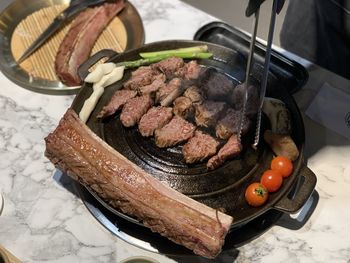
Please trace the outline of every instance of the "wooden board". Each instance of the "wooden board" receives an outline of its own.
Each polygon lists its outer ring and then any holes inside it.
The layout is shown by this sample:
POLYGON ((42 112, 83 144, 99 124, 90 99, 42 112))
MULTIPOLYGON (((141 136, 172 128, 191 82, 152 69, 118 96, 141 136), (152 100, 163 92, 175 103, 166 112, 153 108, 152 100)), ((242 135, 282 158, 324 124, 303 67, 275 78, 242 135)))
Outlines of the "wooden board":
MULTIPOLYGON (((11 50, 16 62, 24 52, 30 45, 49 25, 59 13, 68 6, 61 4, 63 5, 55 5, 47 7, 33 13, 21 21, 16 28, 12 36, 11 43, 11 50)), ((58 80, 58 79, 55 73, 54 65, 55 57, 61 42, 68 31, 71 23, 67 23, 67 24, 26 60, 22 62, 20 66, 33 78, 40 78, 53 81, 58 80)), ((93 54, 102 49, 108 48, 120 52, 124 51, 127 45, 127 32, 124 25, 118 17, 115 17, 102 33, 96 42, 92 50, 92 54, 93 54)))

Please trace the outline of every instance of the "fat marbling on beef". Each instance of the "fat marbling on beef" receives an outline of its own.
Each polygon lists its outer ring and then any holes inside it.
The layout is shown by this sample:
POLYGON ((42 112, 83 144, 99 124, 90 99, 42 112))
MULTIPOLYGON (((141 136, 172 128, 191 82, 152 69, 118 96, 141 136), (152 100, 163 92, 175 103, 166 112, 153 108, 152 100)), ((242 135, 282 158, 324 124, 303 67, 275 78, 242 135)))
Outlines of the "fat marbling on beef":
POLYGON ((197 254, 205 257, 212 258, 219 254, 223 246, 225 237, 232 223, 233 218, 192 199, 163 184, 126 158, 111 147, 90 130, 87 126, 80 121, 77 115, 73 110, 69 109, 61 120, 57 128, 45 138, 46 146, 45 155, 56 167, 76 179, 81 183, 93 189, 103 199, 112 206, 131 216, 138 218, 146 226, 171 240, 192 250, 197 254))
POLYGON ((193 163, 203 161, 208 158, 216 154, 217 150, 218 145, 219 147, 219 142, 211 136, 210 135, 198 130, 196 130, 194 136, 188 140, 188 142, 184 145, 182 150, 186 163, 193 163))
POLYGON ((104 118, 109 116, 113 114, 121 108, 129 99, 134 98, 137 94, 137 92, 133 90, 129 90, 121 89, 122 90, 117 90, 113 95, 111 99, 107 105, 103 107, 101 111, 98 115, 97 117, 100 118, 104 118))
POLYGON ((192 124, 189 122, 178 116, 174 116, 171 121, 162 128, 155 131, 155 141, 157 146, 161 148, 163 148, 173 146, 185 141, 186 141, 193 136, 196 127, 192 124))
POLYGON ((143 115, 139 123, 139 130, 142 136, 147 137, 151 136, 153 135, 155 130, 161 128, 170 121, 173 115, 172 113, 172 109, 173 108, 169 107, 157 106, 159 107, 153 107, 150 109, 148 111, 145 115, 143 115))
POLYGON ((72 23, 68 32, 61 43, 56 55, 55 64, 55 70, 57 75, 62 82, 68 86, 76 86, 80 84, 81 80, 78 74, 78 67, 86 60, 87 60, 96 41, 101 33, 112 19, 124 8, 125 4, 124 0, 114 0, 95 7, 88 8, 80 13, 72 23))
POLYGON ((124 106, 120 115, 120 119, 122 123, 125 127, 131 127, 138 123, 141 118, 148 110, 152 105, 153 103, 152 99, 148 94, 146 95, 140 96, 129 99, 124 106))

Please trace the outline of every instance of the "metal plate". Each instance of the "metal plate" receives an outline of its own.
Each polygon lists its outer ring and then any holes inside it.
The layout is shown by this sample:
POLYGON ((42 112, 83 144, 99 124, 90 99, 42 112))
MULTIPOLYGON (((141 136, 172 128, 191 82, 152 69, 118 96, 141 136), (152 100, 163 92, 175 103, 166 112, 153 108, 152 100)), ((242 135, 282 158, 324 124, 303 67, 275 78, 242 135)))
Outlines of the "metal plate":
MULTIPOLYGON (((244 193, 247 185, 260 179, 262 172, 268 168, 273 155, 269 148, 262 142, 258 151, 254 151, 249 147, 252 137, 246 136, 245 149, 239 157, 227 162, 221 167, 213 171, 207 171, 204 163, 193 165, 187 165, 183 160, 181 153, 181 146, 164 149, 158 149, 152 139, 143 138, 136 128, 124 128, 121 124, 117 115, 100 122, 96 116, 105 104, 106 105, 114 92, 121 87, 123 82, 130 78, 131 70, 127 70, 122 80, 115 84, 108 87, 96 106, 87 124, 94 132, 127 158, 158 179, 168 184, 175 189, 213 208, 224 208, 227 214, 232 215, 235 219, 233 227, 242 225, 265 213, 272 208, 279 205, 280 201, 285 199, 295 183, 300 176, 303 165, 302 154, 296 159, 294 173, 285 180, 281 189, 277 192, 270 195, 269 202, 263 206, 258 208, 249 207, 244 198, 244 193)), ((197 61, 203 66, 216 68, 230 77, 233 81, 240 82, 244 79, 245 59, 240 52, 214 44, 192 41, 163 41, 145 45, 139 49, 131 50, 110 58, 111 61, 118 62, 137 59, 140 52, 162 50, 206 44, 214 55, 212 59, 201 60, 197 61)), ((268 84, 268 94, 285 102, 292 114, 293 132, 292 136, 300 151, 302 153, 304 142, 304 128, 300 113, 293 99, 275 77, 271 74, 268 84)), ((84 102, 92 92, 91 85, 85 84, 73 103, 73 109, 79 112, 84 102)), ((305 195, 286 210, 292 211, 301 207, 315 187, 313 181, 304 184, 306 188, 305 195)), ((252 75, 259 79, 260 71, 258 66, 252 75)), ((111 207, 109 211, 115 211, 111 207)), ((114 213, 121 215, 118 211, 114 213)), ((109 204, 104 204, 107 208, 109 204)))
MULTIPOLYGON (((55 5, 69 4, 69 0, 42 0, 32 1, 29 5, 27 0, 15 0, 12 4, 5 9, 0 15, 0 70, 12 81, 22 87, 37 92, 51 94, 74 94, 78 92, 79 88, 75 87, 67 87, 60 82, 39 78, 33 78, 17 64, 11 50, 11 39, 17 25, 25 18, 29 15, 43 8, 55 5)), ((128 2, 126 2, 125 8, 117 15, 125 27, 127 34, 127 43, 126 50, 141 46, 144 42, 144 30, 142 21, 135 7, 128 2)))

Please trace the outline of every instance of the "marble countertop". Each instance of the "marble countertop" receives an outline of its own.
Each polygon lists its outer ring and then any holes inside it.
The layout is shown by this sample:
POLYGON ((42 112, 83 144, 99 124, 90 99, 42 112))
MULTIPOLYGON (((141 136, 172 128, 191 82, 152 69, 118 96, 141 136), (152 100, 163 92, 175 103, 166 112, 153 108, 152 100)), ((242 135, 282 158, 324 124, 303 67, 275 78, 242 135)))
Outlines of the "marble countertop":
MULTIPOLYGON (((24 262, 118 262, 130 256, 144 255, 154 258, 163 263, 177 262, 208 262, 200 257, 173 258, 149 252, 135 247, 114 236, 96 221, 77 196, 53 179, 55 171, 53 166, 44 156, 44 137, 55 128, 60 118, 72 102, 74 96, 51 96, 31 92, 16 85, 0 73, 0 187, 4 200, 4 206, 0 219, 0 243, 24 262)), ((299 215, 285 215, 269 230, 246 245, 224 252, 217 258, 217 262, 350 262, 350 201, 350 141, 344 137, 310 119, 304 113, 322 85, 327 82, 335 88, 350 93, 350 82, 323 69, 300 60, 308 69, 310 77, 305 87, 294 96, 302 111, 306 130, 306 141, 305 154, 308 167, 317 175, 318 182, 314 193, 299 215)), ((142 16, 146 34, 146 43, 167 39, 192 39, 195 32, 203 25, 217 19, 177 0, 163 0, 153 1, 131 0, 142 16)))

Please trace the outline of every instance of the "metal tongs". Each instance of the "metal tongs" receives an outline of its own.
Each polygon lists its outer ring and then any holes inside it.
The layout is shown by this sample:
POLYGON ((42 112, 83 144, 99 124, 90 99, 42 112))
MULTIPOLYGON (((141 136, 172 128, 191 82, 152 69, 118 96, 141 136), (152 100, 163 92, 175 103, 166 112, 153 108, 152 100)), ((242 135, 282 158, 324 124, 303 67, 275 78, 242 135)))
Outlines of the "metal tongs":
MULTIPOLYGON (((254 142, 252 146, 256 149, 259 143, 260 136, 261 118, 261 112, 266 92, 266 88, 267 84, 268 74, 270 63, 271 49, 275 24, 276 16, 281 10, 285 1, 286 0, 273 0, 273 4, 269 28, 267 44, 264 66, 263 75, 261 81, 258 110, 257 115, 257 121, 254 142)), ((254 13, 255 14, 253 23, 253 27, 249 54, 247 63, 245 79, 244 86, 244 90, 243 107, 241 113, 240 120, 240 124, 238 136, 239 141, 241 141, 242 132, 246 113, 246 106, 248 98, 248 90, 254 55, 255 45, 258 25, 259 19, 260 6, 265 0, 250 0, 248 7, 246 11, 246 16, 250 16, 254 13)))

